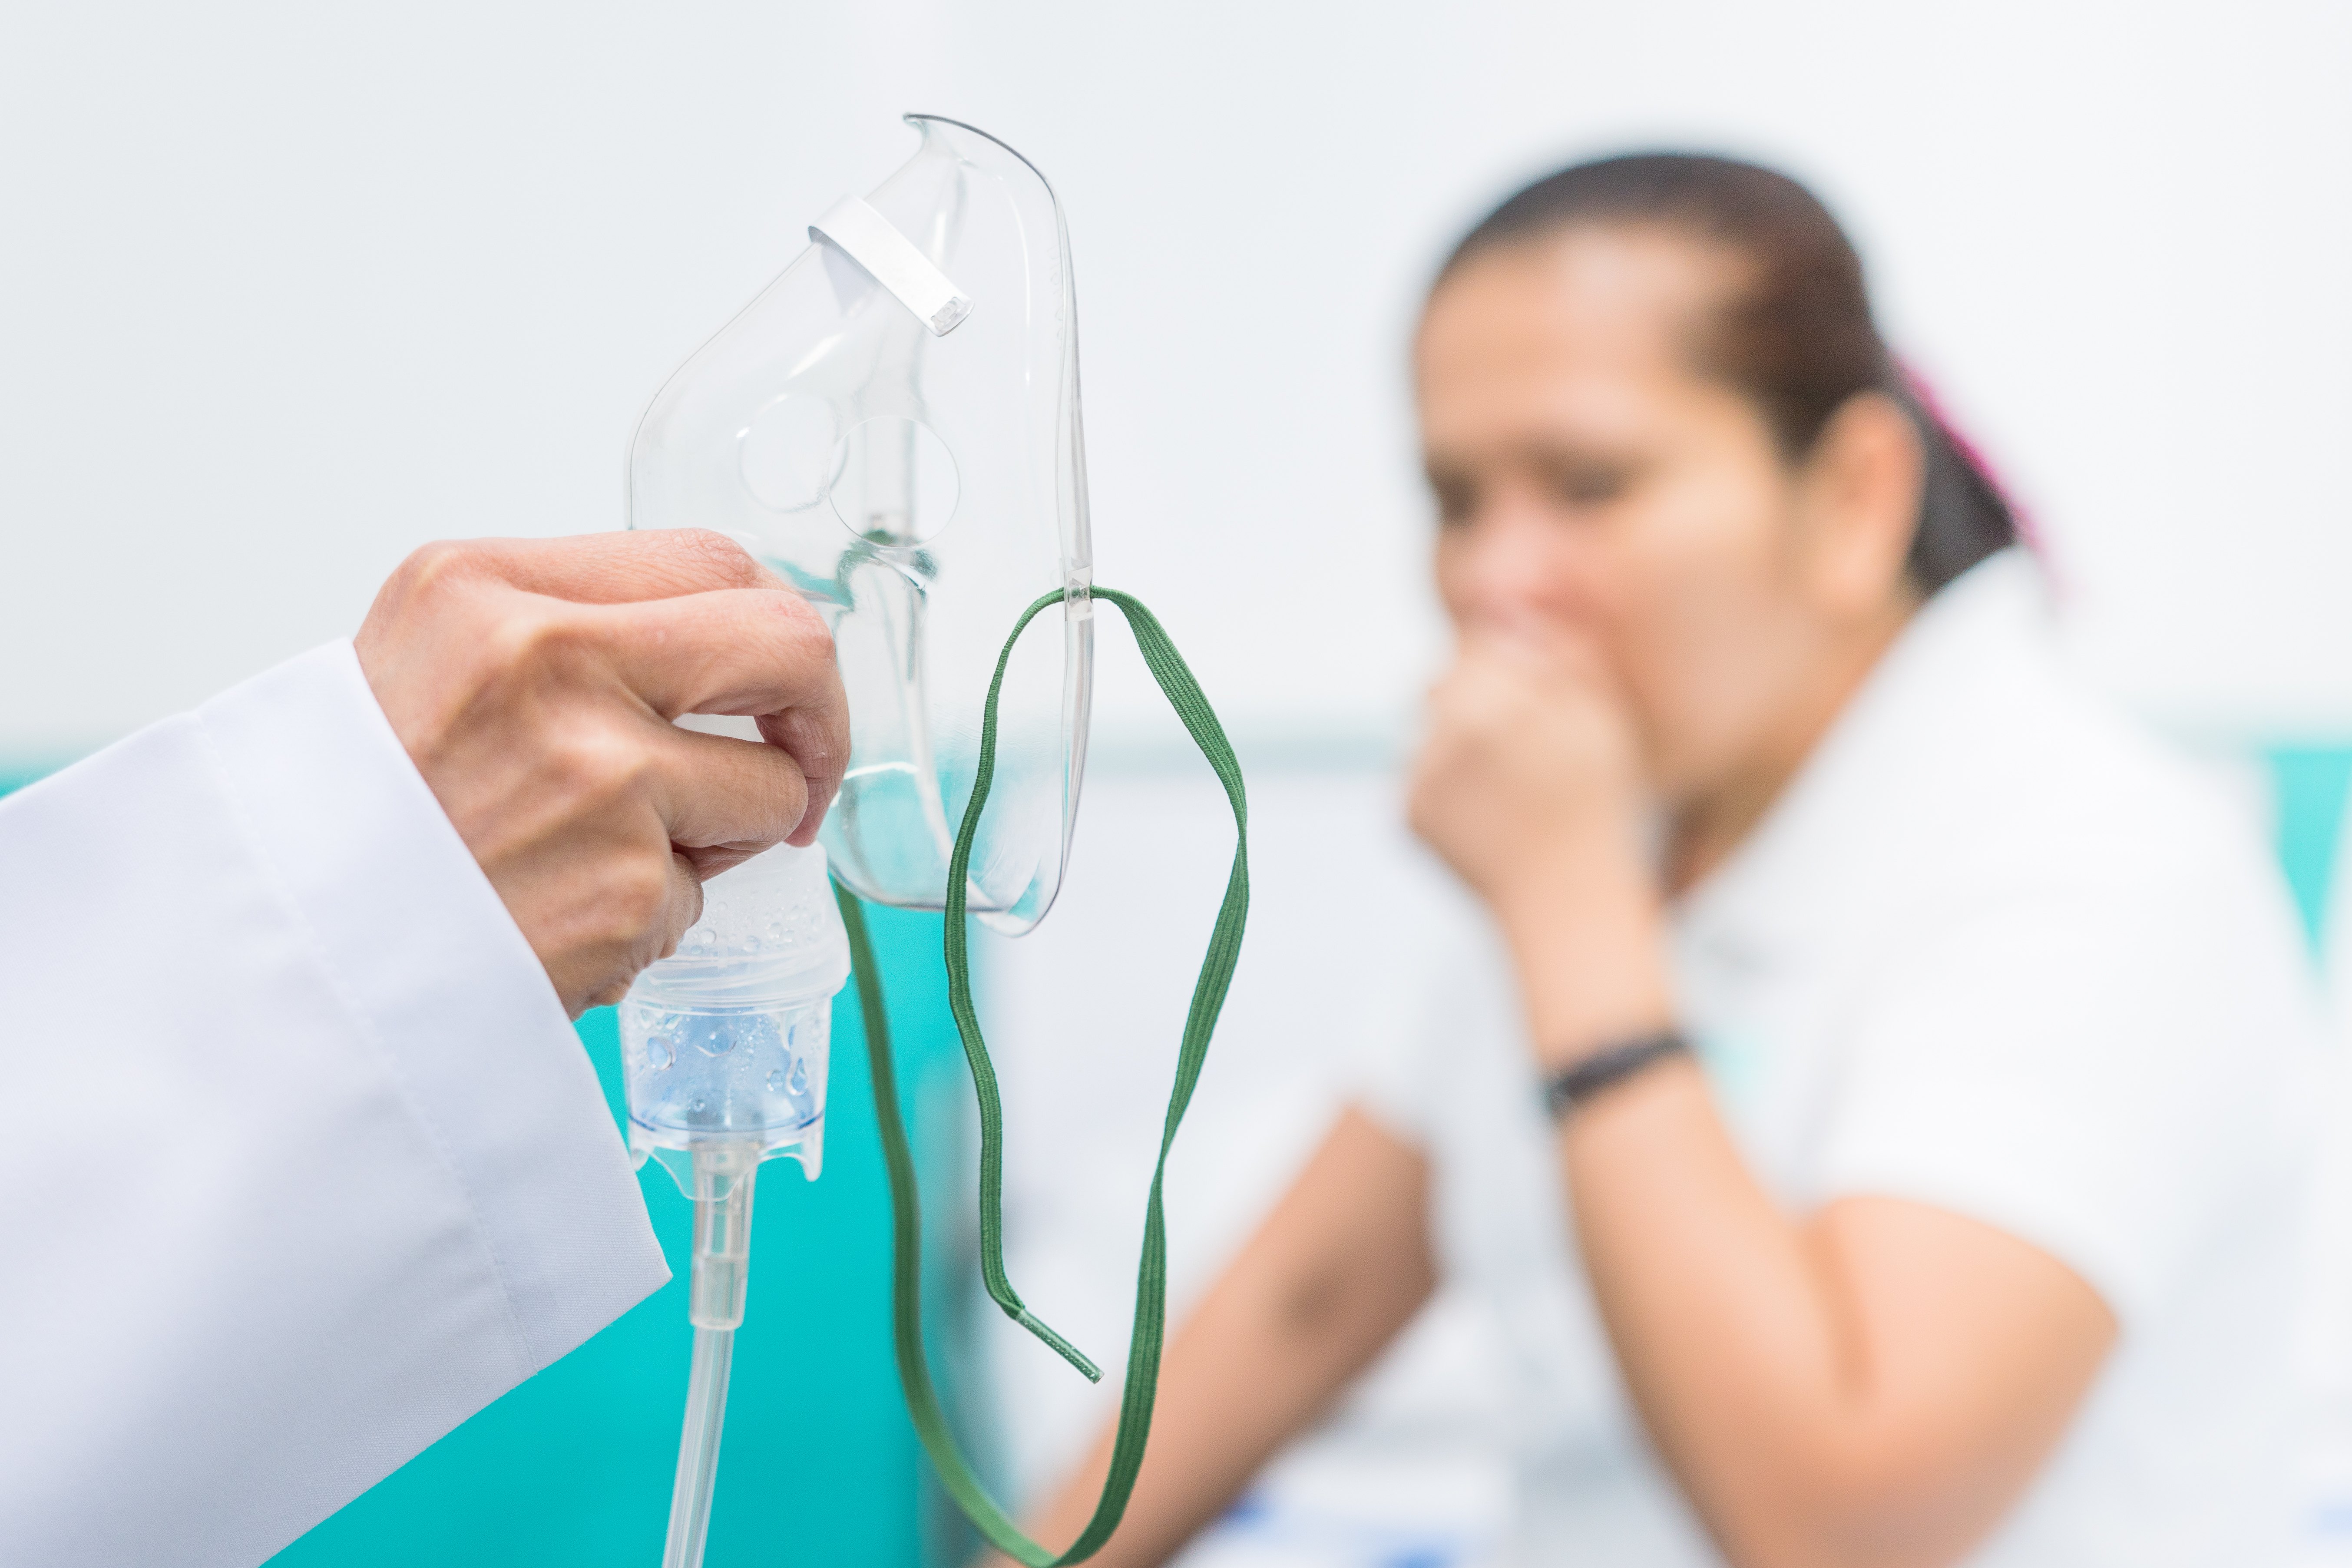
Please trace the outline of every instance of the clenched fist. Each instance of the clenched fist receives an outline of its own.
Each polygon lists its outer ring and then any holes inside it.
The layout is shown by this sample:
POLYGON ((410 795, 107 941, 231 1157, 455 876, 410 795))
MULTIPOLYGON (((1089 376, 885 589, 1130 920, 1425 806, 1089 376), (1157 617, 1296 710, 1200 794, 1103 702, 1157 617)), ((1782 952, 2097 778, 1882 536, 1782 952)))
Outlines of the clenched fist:
POLYGON ((1507 913, 1538 894, 1556 873, 1609 858, 1635 864, 1642 856, 1646 798, 1634 732, 1605 672, 1581 647, 1478 630, 1465 635, 1453 665, 1429 693, 1424 739, 1414 765, 1410 799, 1412 826, 1499 913, 1507 913))
POLYGON ((701 881, 778 842, 810 843, 838 786, 849 750, 847 710, 829 634, 810 605, 720 534, 679 531, 434 544, 413 554, 383 586, 354 641, 362 668, 394 731, 541 962, 570 1014, 618 1000, 636 973, 670 952, 701 910, 701 881), (755 717, 763 742, 691 732, 671 722, 687 713, 755 717))
POLYGON ((1660 1024, 1670 1016, 1662 958, 1661 897, 1649 845, 1652 805, 1633 724, 1606 670, 1581 643, 1563 636, 1520 635, 1480 626, 1465 632, 1454 665, 1430 692, 1425 739, 1413 766, 1409 805, 1412 826, 1486 903, 1514 955, 1537 1052, 1555 1068, 1590 1049, 1660 1024))

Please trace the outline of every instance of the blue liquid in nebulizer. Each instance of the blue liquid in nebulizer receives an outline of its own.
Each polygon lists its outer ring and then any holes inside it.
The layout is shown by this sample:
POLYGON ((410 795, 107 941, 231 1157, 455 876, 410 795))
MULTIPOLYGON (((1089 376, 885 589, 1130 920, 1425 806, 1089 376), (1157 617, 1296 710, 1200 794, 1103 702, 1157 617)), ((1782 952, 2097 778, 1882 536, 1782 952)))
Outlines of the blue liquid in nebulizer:
POLYGON ((790 1153, 814 1177, 821 1164, 832 999, 848 973, 846 947, 830 890, 824 850, 778 847, 707 883, 705 913, 674 954, 641 974, 618 1009, 631 1149, 662 1160, 688 1197, 698 1195, 690 1167, 697 1149, 719 1142, 739 1145, 755 1161, 790 1153))

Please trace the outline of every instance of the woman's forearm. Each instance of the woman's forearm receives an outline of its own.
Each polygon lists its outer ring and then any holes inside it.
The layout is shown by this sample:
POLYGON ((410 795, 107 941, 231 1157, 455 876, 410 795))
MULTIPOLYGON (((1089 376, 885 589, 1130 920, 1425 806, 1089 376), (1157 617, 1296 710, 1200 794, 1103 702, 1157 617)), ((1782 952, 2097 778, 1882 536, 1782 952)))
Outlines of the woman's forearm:
MULTIPOLYGON (((1657 1065, 1571 1112, 1559 1137, 1559 1163, 1580 1249, 1626 1384, 1659 1451, 1729 1556, 1743 1568, 1931 1565, 1952 1561, 1992 1525, 2056 1440, 2113 1337, 2113 1321, 2090 1288, 2053 1258, 1989 1226, 1917 1204, 1851 1198, 1808 1217, 1784 1213, 1746 1165, 1695 1061, 1657 1065)), ((1620 852, 1562 865, 1499 917, 1516 957, 1528 1024, 1543 1068, 1554 1071, 1595 1048, 1673 1024, 1663 912, 1639 868, 1620 852)))
MULTIPOLYGON (((1273 1453, 1313 1421, 1412 1316, 1435 1285, 1426 1226, 1426 1168, 1421 1156, 1355 1110, 1344 1112, 1294 1185, 1171 1342, 1162 1367, 1146 1458, 1119 1530, 1094 1562, 1105 1568, 1142 1568, 1163 1562, 1227 1507, 1273 1453)), ((1036 1539, 1058 1548, 1076 1539, 1093 1513, 1108 1467, 1112 1434, 1105 1432, 1081 1470, 1063 1486, 1033 1524, 1036 1539)))
POLYGON ((1778 1520, 1822 1515, 1806 1501, 1822 1489, 1846 1436, 1864 1425, 1867 1370, 1796 1228, 1758 1190, 1723 1132, 1696 1066, 1686 1061, 1661 1065, 1580 1110, 1560 1140, 1560 1156, 1580 1247, 1626 1384, 1664 1459, 1734 1560, 1762 1564, 1782 1560, 1770 1547, 1778 1520))
POLYGON ((2092 1290, 2054 1260, 1999 1231, 1957 1215, 1892 1199, 1850 1199, 1801 1224, 1782 1214, 1745 1167, 1696 1065, 1684 1060, 1654 1068, 1575 1112, 1560 1139, 1560 1158, 1582 1254, 1624 1378, 1655 1444, 1731 1560, 1743 1567, 1942 1564, 1958 1559, 1998 1520, 2057 1440, 2112 1339, 2115 1324, 2092 1290))

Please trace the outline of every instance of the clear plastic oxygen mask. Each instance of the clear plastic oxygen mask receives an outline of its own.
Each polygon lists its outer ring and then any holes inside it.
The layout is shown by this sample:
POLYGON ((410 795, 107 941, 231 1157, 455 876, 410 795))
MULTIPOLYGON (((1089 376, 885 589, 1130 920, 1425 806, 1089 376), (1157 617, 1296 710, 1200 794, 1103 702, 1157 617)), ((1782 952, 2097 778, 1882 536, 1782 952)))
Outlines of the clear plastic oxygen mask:
POLYGON ((743 1321, 751 1193, 760 1160, 790 1152, 814 1178, 821 1166, 829 999, 854 972, 894 1211, 894 1326, 902 1384, 917 1432, 950 1494, 998 1549, 1037 1567, 1091 1556, 1118 1523, 1141 1460, 1165 1321, 1165 1235, 1160 1175, 1150 1189, 1128 1373, 1110 1477, 1079 1542, 1059 1555, 1027 1539, 985 1493, 950 1435, 922 1355, 918 1194, 897 1100, 887 1016, 860 901, 943 912, 949 998, 980 1100, 982 1273, 992 1299, 1091 1379, 1095 1365, 1028 1311, 1002 1263, 1002 1107, 971 995, 965 915, 1017 936, 1045 916, 1063 878, 1083 777, 1097 600, 1120 609, 1153 676, 1216 773, 1236 816, 1235 860, 1183 1034, 1160 1152, 1162 1166, 1202 1068, 1238 953, 1246 913, 1245 804, 1239 767, 1207 701, 1160 624, 1132 596, 1093 585, 1069 247, 1059 205, 1037 169, 1003 143, 958 121, 914 114, 915 154, 865 198, 844 197, 809 225, 810 247, 670 378, 642 418, 629 458, 630 527, 715 529, 738 540, 818 607, 834 637, 851 711, 852 756, 814 850, 775 849, 707 883, 707 911, 677 954, 642 975, 621 1007, 632 1148, 666 1163, 695 1204, 694 1361, 665 1563, 688 1568, 702 1560, 733 1330, 743 1321))
POLYGON ((1040 595, 1063 594, 1060 636, 1023 638, 1001 682, 996 775, 966 879, 970 908, 994 927, 1017 935, 1042 919, 1057 891, 1083 773, 1093 651, 1090 548, 1077 382, 1076 313, 1063 223, 1051 189, 1027 161, 991 137, 942 118, 908 116, 922 139, 913 157, 865 198, 845 197, 809 226, 811 247, 670 379, 640 422, 630 463, 630 526, 707 528, 731 535, 811 599, 832 630, 853 717, 852 757, 822 835, 835 874, 864 899, 903 908, 944 909, 956 813, 971 792, 990 678, 1010 627, 1040 595))

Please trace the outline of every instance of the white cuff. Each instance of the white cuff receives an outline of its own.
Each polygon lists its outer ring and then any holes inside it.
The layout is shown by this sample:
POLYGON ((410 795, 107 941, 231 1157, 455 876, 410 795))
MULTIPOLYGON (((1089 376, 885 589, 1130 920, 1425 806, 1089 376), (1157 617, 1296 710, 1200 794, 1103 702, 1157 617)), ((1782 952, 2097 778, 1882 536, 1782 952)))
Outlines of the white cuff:
POLYGON ((557 1360, 668 1279, 633 1172, 590 1065, 540 962, 410 760, 375 700, 350 642, 318 647, 215 698, 195 714, 271 870, 319 941, 331 984, 385 1058, 409 1109, 451 1168, 482 1227, 533 1371, 557 1360))

